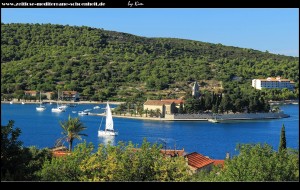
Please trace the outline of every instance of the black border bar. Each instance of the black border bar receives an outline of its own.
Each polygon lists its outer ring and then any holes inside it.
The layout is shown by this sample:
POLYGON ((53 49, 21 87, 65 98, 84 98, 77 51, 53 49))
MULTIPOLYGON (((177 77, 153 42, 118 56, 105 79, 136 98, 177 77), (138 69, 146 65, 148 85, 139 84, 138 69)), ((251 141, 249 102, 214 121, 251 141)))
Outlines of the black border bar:
POLYGON ((178 0, 174 1, 168 0, 86 0, 68 1, 40 0, 36 1, 28 0, 1 0, 1 8, 53 8, 51 7, 60 8, 119 8, 247 8, 298 8, 298 0, 275 1, 259 0, 178 0))

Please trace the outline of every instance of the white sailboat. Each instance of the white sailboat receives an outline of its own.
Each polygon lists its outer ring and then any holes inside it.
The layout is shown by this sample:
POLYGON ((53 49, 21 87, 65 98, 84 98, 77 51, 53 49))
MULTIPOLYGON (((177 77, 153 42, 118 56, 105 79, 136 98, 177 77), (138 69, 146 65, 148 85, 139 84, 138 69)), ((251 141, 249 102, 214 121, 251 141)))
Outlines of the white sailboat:
POLYGON ((46 107, 42 105, 41 96, 41 91, 40 93, 40 106, 35 108, 37 109, 35 110, 39 111, 43 111, 47 108, 46 107))
MULTIPOLYGON (((53 108, 51 109, 52 112, 57 112, 57 113, 64 112, 66 110, 58 105, 58 100, 57 100, 57 107, 56 108, 53 108)), ((58 96, 59 96, 59 91, 58 91, 58 96)), ((58 99, 59 99, 59 98, 58 99)))
POLYGON ((52 108, 51 111, 54 112, 62 112, 66 111, 62 108, 58 106, 58 103, 56 108, 52 108))
MULTIPOLYGON (((67 109, 65 108, 69 107, 65 104, 61 103, 61 105, 59 107, 65 110, 67 109)), ((64 96, 63 91, 61 97, 61 102, 63 102, 63 98, 64 96)))
POLYGON ((102 122, 102 120, 98 131, 98 136, 114 136, 119 135, 117 134, 119 133, 114 130, 114 126, 112 116, 111 110, 108 103, 107 102, 106 113, 106 119, 105 130, 100 130, 100 129, 102 122))

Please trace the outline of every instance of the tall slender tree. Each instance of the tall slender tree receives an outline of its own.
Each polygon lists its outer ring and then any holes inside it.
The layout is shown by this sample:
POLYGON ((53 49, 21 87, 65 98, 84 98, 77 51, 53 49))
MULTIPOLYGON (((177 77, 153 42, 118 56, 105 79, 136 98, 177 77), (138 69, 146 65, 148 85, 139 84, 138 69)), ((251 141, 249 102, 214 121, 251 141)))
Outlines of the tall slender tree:
POLYGON ((66 121, 60 122, 60 126, 61 126, 63 130, 62 134, 64 135, 64 139, 65 137, 68 143, 69 141, 69 151, 72 151, 73 142, 76 138, 77 139, 81 140, 81 136, 87 136, 87 135, 80 132, 86 129, 86 127, 82 124, 84 123, 80 122, 79 118, 71 118, 69 114, 68 120, 66 121))
POLYGON ((179 114, 183 114, 184 113, 183 104, 184 103, 180 103, 180 105, 178 111, 179 114))
POLYGON ((281 130, 280 140, 279 149, 278 151, 281 152, 286 149, 286 140, 285 131, 285 127, 283 123, 281 130))

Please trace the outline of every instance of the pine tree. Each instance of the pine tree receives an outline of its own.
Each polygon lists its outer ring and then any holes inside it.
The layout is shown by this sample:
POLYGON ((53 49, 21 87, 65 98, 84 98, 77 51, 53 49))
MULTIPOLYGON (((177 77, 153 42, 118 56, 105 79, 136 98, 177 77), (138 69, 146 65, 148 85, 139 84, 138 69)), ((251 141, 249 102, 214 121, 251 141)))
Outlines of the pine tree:
POLYGON ((286 140, 285 131, 285 127, 283 123, 281 130, 280 141, 279 148, 279 152, 280 152, 285 149, 286 149, 286 140))

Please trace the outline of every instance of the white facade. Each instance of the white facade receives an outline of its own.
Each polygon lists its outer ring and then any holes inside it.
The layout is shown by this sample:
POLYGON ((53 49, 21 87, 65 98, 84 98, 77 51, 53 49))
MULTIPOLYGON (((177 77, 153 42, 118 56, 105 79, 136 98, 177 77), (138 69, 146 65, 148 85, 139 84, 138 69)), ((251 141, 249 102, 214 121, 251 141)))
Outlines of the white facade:
POLYGON ((279 77, 273 78, 269 77, 266 79, 253 79, 252 82, 252 87, 256 88, 254 89, 260 89, 258 90, 265 89, 281 89, 286 88, 290 90, 293 90, 294 88, 294 82, 291 81, 287 79, 282 79, 279 77))

